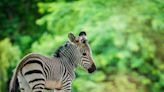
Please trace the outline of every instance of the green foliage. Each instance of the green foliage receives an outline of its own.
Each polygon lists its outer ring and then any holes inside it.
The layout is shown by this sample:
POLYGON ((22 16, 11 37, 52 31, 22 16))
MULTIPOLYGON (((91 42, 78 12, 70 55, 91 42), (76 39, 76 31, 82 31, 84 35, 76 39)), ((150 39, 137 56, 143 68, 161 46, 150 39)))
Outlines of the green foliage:
POLYGON ((0 67, 1 65, 0 70, 0 81, 1 79, 0 84, 0 91, 3 92, 5 92, 3 91, 7 89, 6 88, 8 85, 7 84, 9 76, 11 76, 11 69, 13 69, 17 63, 20 57, 20 52, 18 48, 11 45, 10 41, 8 40, 10 39, 5 39, 1 41, 0 42, 0 67))
MULTIPOLYGON (((9 27, 4 27, 8 25, 3 25, 3 28, 1 30, 8 30, 4 32, 0 31, 0 36, 3 38, 8 37, 8 35, 13 34, 13 35, 9 37, 14 44, 15 45, 11 45, 9 40, 4 40, 0 41, 0 43, 7 44, 0 46, 0 51, 2 47, 2 55, 5 50, 11 53, 8 54, 4 54, 2 58, 7 58, 2 62, 7 62, 14 59, 13 64, 6 63, 1 65, 3 70, 3 77, 1 78, 11 76, 4 72, 7 71, 11 72, 14 65, 15 67, 17 62, 16 60, 21 56, 29 52, 33 52, 42 54, 47 55, 51 55, 54 51, 59 46, 67 40, 67 36, 68 32, 72 32, 77 35, 82 29, 87 32, 87 36, 93 52, 93 56, 97 67, 97 71, 93 74, 89 74, 84 70, 79 67, 76 70, 77 79, 73 83, 73 92, 164 92, 164 62, 164 51, 163 53, 164 45, 163 43, 164 39, 164 27, 163 20, 164 22, 163 6, 164 4, 162 0, 94 0, 57 0, 53 2, 50 0, 45 0, 46 2, 37 1, 34 0, 33 2, 29 1, 34 10, 28 14, 22 10, 18 11, 18 15, 20 14, 25 15, 25 19, 27 20, 27 24, 21 32, 16 29, 19 28, 18 24, 21 23, 19 18, 14 16, 12 20, 13 21, 12 25, 6 18, 1 16, 6 22, 3 22, 10 24, 9 27), (18 52, 13 52, 13 54, 5 47, 10 46, 7 48, 18 49, 18 52), (32 13, 37 11, 37 5, 39 14, 32 13), (20 51, 24 52, 21 55, 19 52, 20 51), (36 15, 43 16, 40 18, 36 15), (11 58, 10 55, 15 55, 11 58), (15 47, 19 45, 19 48, 15 47), (7 55, 9 57, 3 57, 7 55)), ((17 5, 18 8, 22 9, 24 3, 15 3, 12 5, 17 5)), ((7 82, 3 80, 1 83, 7 82)), ((0 88, 2 88, 1 84, 0 88)))
MULTIPOLYGON (((20 46, 22 52, 23 50, 23 53, 26 49, 26 54, 34 41, 38 39, 43 32, 44 28, 43 26, 42 28, 35 25, 35 21, 40 17, 40 15, 37 11, 37 5, 38 0, 27 0, 29 1, 23 0, 1 0, 0 5, 0 16, 1 20, 0 23, 0 40, 2 40, 7 37, 10 38, 11 42, 17 45, 18 46, 20 46)), ((25 54, 24 52, 23 56, 25 54)))
MULTIPOLYGON (((162 72, 163 69, 159 69, 155 62, 161 63, 163 67, 162 61, 156 54, 158 46, 154 43, 155 39, 151 37, 156 35, 156 31, 159 33, 163 34, 163 24, 161 24, 163 20, 162 16, 161 11, 160 1, 149 1, 145 0, 135 1, 123 0, 118 2, 117 0, 113 1, 97 0, 89 1, 91 0, 85 0, 81 1, 78 1, 70 3, 61 2, 59 3, 56 2, 52 3, 38 3, 40 13, 45 14, 43 17, 35 22, 39 25, 43 25, 47 26, 48 31, 52 34, 54 34, 54 38, 58 34, 63 37, 66 35, 62 33, 67 33, 72 30, 74 33, 78 33, 81 29, 81 28, 85 28, 88 34, 88 38, 92 47, 94 56, 98 70, 95 74, 91 75, 86 74, 85 71, 77 70, 78 79, 74 84, 75 91, 80 92, 93 91, 99 86, 97 86, 95 82, 99 82, 98 84, 104 81, 108 81, 112 80, 117 81, 117 79, 111 79, 109 75, 115 75, 117 78, 117 74, 128 75, 127 77, 131 76, 135 78, 133 79, 141 78, 134 83, 130 83, 130 81, 126 79, 125 84, 125 89, 130 85, 134 85, 134 89, 129 92, 139 92, 143 89, 145 89, 149 92, 162 92, 163 89, 161 83, 164 80, 159 76, 163 75, 162 72), (143 86, 138 86, 138 89, 135 89, 138 83, 143 86), (155 23, 156 20, 159 23, 155 23), (158 84, 158 87, 154 86, 158 84)), ((119 92, 126 92, 123 90, 121 85, 116 85, 119 87, 115 89, 119 92)), ((97 92, 107 92, 105 91, 97 89, 97 92)), ((162 36, 159 36, 159 40, 161 40, 162 36)), ((108 85, 112 87, 112 84, 108 85)), ((162 51, 158 53, 163 53, 162 51)))

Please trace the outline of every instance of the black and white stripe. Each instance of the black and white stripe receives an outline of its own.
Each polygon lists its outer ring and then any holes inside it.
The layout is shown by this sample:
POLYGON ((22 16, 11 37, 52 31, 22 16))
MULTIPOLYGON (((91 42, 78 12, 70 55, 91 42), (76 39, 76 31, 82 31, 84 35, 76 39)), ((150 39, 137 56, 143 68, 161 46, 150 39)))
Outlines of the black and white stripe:
POLYGON ((75 79, 75 75, 74 70, 77 66, 79 64, 85 68, 89 70, 89 72, 93 72, 95 69, 95 65, 93 65, 93 61, 91 57, 87 52, 87 50, 90 54, 90 48, 84 48, 78 47, 78 45, 74 43, 73 39, 76 37, 70 36, 70 39, 72 39, 72 42, 69 41, 65 43, 65 45, 60 47, 55 53, 56 54, 52 57, 48 57, 38 54, 30 54, 23 58, 18 66, 13 78, 10 84, 10 92, 16 92, 11 90, 13 90, 12 84, 13 85, 14 85, 16 77, 18 78, 18 80, 21 92, 43 92, 44 89, 49 89, 58 91, 63 92, 71 92, 71 88, 72 80, 75 79))
MULTIPOLYGON (((46 81, 49 80, 51 81, 56 80, 60 81, 62 83, 61 88, 56 88, 56 90, 64 90, 62 91, 67 92, 71 91, 71 85, 72 81, 75 77, 74 73, 74 69, 78 64, 81 60, 81 56, 80 52, 76 46, 72 44, 67 45, 61 52, 60 50, 60 57, 47 57, 39 55, 38 57, 42 58, 40 59, 36 58, 36 59, 34 58, 26 59, 26 62, 20 70, 21 73, 20 74, 18 78, 19 81, 21 75, 25 81, 27 81, 29 88, 21 88, 22 90, 22 91, 29 92, 24 89, 32 90, 30 91, 35 92, 42 92, 46 85, 46 81)), ((20 86, 21 86, 22 83, 22 86, 24 85, 20 80, 20 86)), ((27 55, 27 58, 29 58, 32 54, 30 54, 29 57, 27 55)), ((47 87, 47 89, 51 89, 49 88, 47 87)))

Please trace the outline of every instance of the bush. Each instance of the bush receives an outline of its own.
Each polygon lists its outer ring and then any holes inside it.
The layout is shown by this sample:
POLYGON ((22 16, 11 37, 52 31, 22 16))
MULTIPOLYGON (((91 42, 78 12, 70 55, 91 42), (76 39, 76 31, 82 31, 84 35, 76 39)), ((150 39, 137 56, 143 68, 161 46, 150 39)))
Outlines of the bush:
MULTIPOLYGON (((79 67, 76 70, 76 75, 77 77, 73 83, 73 92, 142 92, 163 92, 164 88, 164 76, 163 72, 164 68, 163 58, 164 54, 163 50, 164 48, 164 43, 163 45, 164 38, 163 11, 163 4, 162 0, 102 0, 56 0, 52 2, 52 0, 44 0, 48 2, 37 1, 31 2, 27 2, 32 4, 28 7, 25 6, 24 8, 24 3, 10 3, 11 5, 15 5, 17 6, 16 10, 20 10, 17 14, 22 16, 22 14, 26 15, 23 22, 27 20, 26 24, 20 32, 18 25, 22 23, 18 18, 13 16, 13 19, 9 21, 4 15, 5 14, 2 10, 2 15, 0 16, 5 22, 2 21, 3 26, 1 30, 6 30, 4 31, 0 31, 0 39, 3 39, 0 42, 0 72, 2 72, 2 76, 0 76, 0 88, 4 92, 7 85, 1 85, 6 83, 9 78, 7 77, 11 76, 11 72, 18 62, 19 57, 23 57, 26 53, 33 52, 48 55, 52 54, 56 48, 61 45, 67 40, 67 36, 68 32, 72 32, 77 35, 81 30, 85 30, 87 32, 87 36, 93 52, 93 57, 95 61, 97 67, 97 71, 93 74, 89 74, 85 71, 79 67), (32 13, 26 14, 29 9, 33 9, 35 11, 29 11, 32 13), (25 8, 27 8, 26 12, 21 10, 25 8), (35 14, 37 8, 39 13, 35 14), (39 18, 40 14, 43 17, 39 18), (9 25, 3 25, 5 24, 11 24, 9 25)), ((0 7, 4 5, 5 1, 3 1, 0 7)))
MULTIPOLYGON (((162 89, 163 84, 160 82, 164 80, 163 79, 162 68, 157 65, 159 64, 163 67, 162 61, 156 54, 157 50, 159 46, 154 43, 156 40, 150 37, 156 37, 156 32, 163 33, 162 28, 163 30, 162 20, 160 1, 149 1, 145 0, 141 1, 135 1, 123 0, 118 2, 117 0, 113 1, 99 0, 92 0, 94 1, 86 0, 76 1, 69 3, 65 2, 43 3, 38 3, 40 13, 45 15, 40 19, 35 22, 39 25, 46 26, 49 33, 55 37, 58 35, 65 37, 65 32, 66 34, 70 31, 72 31, 77 34, 78 34, 81 29, 85 28, 88 34, 88 38, 90 42, 93 51, 95 62, 98 68, 97 72, 92 75, 87 74, 85 71, 77 70, 77 77, 78 79, 74 81, 73 90, 76 92, 87 92, 85 91, 93 92, 91 91, 100 92, 107 92, 106 88, 111 87, 116 83, 116 88, 113 87, 114 92, 125 92, 125 89, 129 89, 130 92, 139 92, 143 91, 150 92, 162 92, 163 88, 162 89), (118 82, 120 75, 125 77, 123 80, 123 86, 118 82), (113 79, 111 76, 117 77, 113 79), (99 86, 100 84, 105 86, 99 86)), ((158 36, 158 40, 161 40, 162 36, 158 36)), ((44 44, 44 40, 43 42, 42 47, 44 44)), ((158 53, 163 53, 162 51, 158 53)), ((111 90, 110 88, 107 90, 111 90)))
POLYGON ((18 48, 14 46, 13 47, 9 39, 5 38, 7 39, 5 39, 1 41, 0 42, 0 67, 1 65, 0 70, 0 74, 1 72, 0 77, 0 81, 1 79, 0 84, 0 91, 3 92, 7 92, 4 90, 8 90, 7 89, 9 78, 9 76, 13 75, 12 74, 11 70, 13 70, 13 69, 17 63, 20 58, 20 52, 18 48))

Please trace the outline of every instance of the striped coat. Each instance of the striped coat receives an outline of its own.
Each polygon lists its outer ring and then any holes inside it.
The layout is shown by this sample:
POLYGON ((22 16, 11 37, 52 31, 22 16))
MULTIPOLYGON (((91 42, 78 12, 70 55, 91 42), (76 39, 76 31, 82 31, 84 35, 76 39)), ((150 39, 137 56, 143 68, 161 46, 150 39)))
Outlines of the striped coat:
MULTIPOLYGON (((10 92, 16 92, 15 89, 17 85, 16 84, 17 79, 18 81, 21 92, 43 92, 44 89, 51 89, 62 92, 70 92, 71 90, 71 84, 73 79, 75 79, 74 69, 76 68, 78 64, 82 64, 80 65, 87 69, 88 69, 89 73, 92 73, 96 68, 93 62, 91 55, 90 49, 87 43, 84 44, 86 44, 86 48, 83 47, 85 46, 79 46, 81 45, 75 43, 75 38, 73 34, 69 34, 68 36, 70 40, 63 46, 62 46, 58 49, 53 57, 49 57, 38 54, 36 54, 32 53, 24 57, 18 65, 10 83, 10 92)), ((81 35, 78 40, 80 40, 81 35)))

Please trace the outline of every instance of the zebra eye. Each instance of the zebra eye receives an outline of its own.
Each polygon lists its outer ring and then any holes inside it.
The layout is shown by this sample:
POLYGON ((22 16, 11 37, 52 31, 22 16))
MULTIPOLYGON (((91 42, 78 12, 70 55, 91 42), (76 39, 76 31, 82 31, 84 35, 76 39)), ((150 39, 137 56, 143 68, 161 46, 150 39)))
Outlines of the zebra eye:
POLYGON ((83 56, 87 55, 85 54, 87 53, 83 53, 83 56))
POLYGON ((76 43, 80 42, 78 41, 80 40, 76 40, 76 43))

